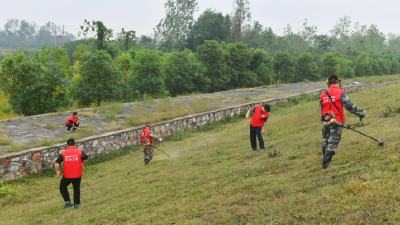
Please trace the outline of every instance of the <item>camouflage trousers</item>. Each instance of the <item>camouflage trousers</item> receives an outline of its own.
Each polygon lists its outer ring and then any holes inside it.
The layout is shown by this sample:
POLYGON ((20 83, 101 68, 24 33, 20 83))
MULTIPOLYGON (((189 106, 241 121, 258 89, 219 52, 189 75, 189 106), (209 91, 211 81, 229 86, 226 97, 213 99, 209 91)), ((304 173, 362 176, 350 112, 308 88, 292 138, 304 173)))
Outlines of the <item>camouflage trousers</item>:
POLYGON ((336 151, 337 148, 341 138, 343 127, 337 125, 327 126, 322 125, 322 134, 323 138, 322 145, 323 152, 328 151, 336 151))
POLYGON ((152 160, 154 152, 154 147, 150 146, 148 147, 144 147, 144 159, 147 159, 152 160))

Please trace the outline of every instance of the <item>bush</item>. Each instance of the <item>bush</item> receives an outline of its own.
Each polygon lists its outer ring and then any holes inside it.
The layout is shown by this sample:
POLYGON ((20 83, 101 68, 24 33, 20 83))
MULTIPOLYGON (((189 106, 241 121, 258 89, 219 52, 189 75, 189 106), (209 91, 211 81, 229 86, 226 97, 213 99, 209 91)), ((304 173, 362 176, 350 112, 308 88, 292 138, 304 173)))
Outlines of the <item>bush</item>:
POLYGON ((12 108, 10 104, 8 103, 7 103, 2 107, 2 111, 7 114, 9 114, 11 112, 12 108))
POLYGON ((185 139, 190 137, 192 134, 192 132, 188 131, 184 132, 186 131, 181 130, 176 132, 175 132, 173 136, 170 139, 170 140, 175 141, 181 141, 185 139))
POLYGON ((3 184, 3 181, 0 181, 0 197, 6 197, 7 199, 8 200, 15 201, 19 200, 21 196, 20 195, 17 191, 3 184))
POLYGON ((140 119, 135 115, 131 115, 125 122, 127 125, 131 126, 135 126, 139 124, 140 123, 140 119))
POLYGON ((103 121, 106 122, 110 122, 116 120, 117 120, 118 117, 117 116, 115 112, 110 112, 112 113, 106 113, 102 115, 103 121))

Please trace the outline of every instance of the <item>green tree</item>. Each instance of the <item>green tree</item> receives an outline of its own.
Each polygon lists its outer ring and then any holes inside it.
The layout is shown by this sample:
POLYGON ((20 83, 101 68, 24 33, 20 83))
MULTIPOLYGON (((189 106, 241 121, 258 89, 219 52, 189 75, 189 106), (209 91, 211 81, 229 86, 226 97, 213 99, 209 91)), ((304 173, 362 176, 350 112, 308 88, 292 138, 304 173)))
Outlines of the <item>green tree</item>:
POLYGON ((240 87, 252 87, 256 86, 259 82, 257 78, 257 75, 250 70, 250 64, 252 60, 252 53, 250 49, 244 44, 240 42, 235 42, 237 43, 232 43, 227 45, 227 49, 230 55, 230 59, 232 63, 230 66, 233 68, 235 76, 231 76, 231 84, 230 86, 235 88, 240 87))
POLYGON ((253 52, 252 62, 251 60, 250 66, 250 70, 257 74, 257 79, 260 85, 268 85, 271 83, 271 79, 273 71, 272 69, 273 67, 273 60, 271 56, 265 51, 261 49, 258 49, 253 52))
POLYGON ((67 52, 65 48, 60 48, 57 46, 53 48, 51 53, 52 61, 53 61, 60 64, 62 68, 61 67, 61 71, 67 78, 71 75, 69 73, 70 63, 69 58, 67 54, 67 52))
POLYGON ((400 63, 397 61, 399 60, 393 59, 391 65, 392 65, 390 70, 390 74, 398 74, 400 70, 400 63))
POLYGON ((184 46, 184 42, 187 38, 189 34, 189 28, 194 19, 194 14, 198 9, 196 0, 167 0, 164 7, 166 11, 166 15, 164 19, 162 19, 156 27, 155 31, 160 42, 160 49, 166 52, 170 52, 175 49, 182 50, 184 46))
POLYGON ((166 58, 164 62, 164 69, 166 78, 165 83, 167 89, 173 97, 174 96, 184 94, 189 94, 195 92, 207 92, 210 88, 210 79, 204 75, 205 69, 198 61, 196 57, 190 50, 186 49, 186 50, 181 52, 175 51, 169 54, 166 58))
POLYGON ((372 59, 370 58, 368 53, 365 52, 358 55, 358 56, 355 60, 355 75, 356 77, 367 76, 373 75, 374 73, 372 66, 372 59))
POLYGON ((315 81, 317 81, 319 78, 317 71, 317 69, 318 69, 313 56, 310 52, 309 52, 301 54, 297 58, 297 64, 294 82, 300 82, 304 80, 315 81))
POLYGON ((230 82, 230 78, 227 73, 227 68, 225 62, 224 50, 221 45, 216 40, 212 41, 206 40, 203 45, 200 45, 197 50, 198 54, 198 59, 207 69, 204 75, 211 80, 210 90, 211 92, 218 91, 227 90, 228 86, 227 86, 230 82))
POLYGON ((295 71, 296 66, 296 62, 294 57, 287 51, 283 52, 278 52, 276 56, 274 58, 274 67, 275 77, 275 81, 277 84, 279 79, 283 83, 285 83, 289 82, 293 79, 295 71))
POLYGON ((129 96, 131 92, 129 89, 128 81, 131 73, 131 69, 134 62, 132 58, 130 53, 126 52, 118 56, 115 61, 115 64, 120 71, 121 71, 122 75, 121 89, 124 100, 126 100, 130 99, 131 96, 129 96))
POLYGON ((243 35, 243 31, 245 28, 246 24, 246 20, 249 21, 251 20, 250 4, 249 0, 234 0, 233 3, 234 10, 233 14, 232 19, 233 28, 235 36, 235 41, 242 41, 243 35))
POLYGON ((215 40, 220 43, 225 40, 224 23, 224 16, 220 12, 218 13, 210 9, 208 9, 200 15, 195 23, 191 27, 190 31, 190 35, 187 41, 187 48, 193 51, 196 51, 198 46, 204 44, 204 40, 215 40))
POLYGON ((53 112, 60 106, 67 103, 65 92, 63 91, 66 83, 60 70, 61 68, 60 64, 52 62, 48 64, 48 68, 44 68, 41 63, 30 61, 25 61, 16 65, 16 75, 14 80, 10 86, 6 88, 6 93, 10 95, 9 101, 16 113, 22 114, 27 116, 32 115, 53 112))
POLYGON ((136 52, 135 61, 132 67, 132 75, 130 78, 130 82, 132 90, 134 90, 138 98, 145 94, 151 95, 155 97, 161 97, 164 95, 165 85, 164 80, 165 82, 164 76, 162 72, 162 62, 160 56, 158 52, 153 50, 144 49, 136 52))
POLYGON ((340 59, 337 54, 336 52, 328 52, 323 55, 322 60, 321 75, 324 77, 336 76, 340 77, 340 59))
POLYGON ((78 60, 86 62, 79 69, 80 77, 74 88, 74 96, 82 106, 89 106, 92 102, 96 102, 99 107, 101 101, 115 101, 119 99, 120 93, 120 88, 121 73, 113 62, 111 56, 106 51, 102 50, 103 51, 96 51, 92 53, 83 54, 78 60))

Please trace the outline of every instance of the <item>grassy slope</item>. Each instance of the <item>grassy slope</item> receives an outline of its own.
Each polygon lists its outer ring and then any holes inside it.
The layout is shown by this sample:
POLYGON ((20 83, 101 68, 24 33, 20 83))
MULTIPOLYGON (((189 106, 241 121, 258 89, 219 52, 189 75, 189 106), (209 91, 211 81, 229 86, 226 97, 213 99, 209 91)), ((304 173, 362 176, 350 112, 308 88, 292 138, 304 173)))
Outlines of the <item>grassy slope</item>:
MULTIPOLYGON (((15 202, 0 196, 0 224, 22 224, 26 223, 41 224, 67 223, 76 224, 109 224, 113 223, 162 224, 178 223, 193 224, 213 223, 242 224, 252 224, 273 223, 279 224, 298 223, 330 223, 334 222, 355 223, 394 223, 400 221, 399 207, 400 199, 398 172, 399 165, 400 131, 399 113, 392 117, 380 117, 386 109, 386 105, 400 106, 399 84, 386 87, 350 94, 350 98, 359 106, 367 109, 368 114, 364 122, 372 122, 367 126, 358 129, 385 141, 385 147, 380 147, 374 142, 354 132, 345 130, 338 151, 332 162, 333 166, 327 170, 321 170, 321 127, 317 101, 301 104, 288 108, 279 109, 272 112, 264 137, 269 150, 281 152, 277 157, 269 158, 267 153, 252 152, 249 143, 248 127, 250 121, 243 121, 222 125, 210 131, 194 133, 192 137, 179 142, 166 142, 162 144, 162 149, 171 154, 170 158, 157 151, 154 160, 147 166, 143 166, 142 151, 132 151, 127 155, 100 164, 88 166, 84 171, 81 209, 62 209, 63 202, 58 190, 59 177, 47 177, 29 181, 27 184, 8 184, 21 194, 21 199, 15 202)), ((356 122, 357 118, 347 113, 348 123, 356 122)))

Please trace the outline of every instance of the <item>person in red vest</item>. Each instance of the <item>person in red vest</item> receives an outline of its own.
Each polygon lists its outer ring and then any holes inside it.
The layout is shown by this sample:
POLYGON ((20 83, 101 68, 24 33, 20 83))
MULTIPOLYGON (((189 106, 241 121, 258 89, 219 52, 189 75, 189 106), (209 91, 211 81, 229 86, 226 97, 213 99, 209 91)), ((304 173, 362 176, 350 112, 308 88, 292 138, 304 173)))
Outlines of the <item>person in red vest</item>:
POLYGON ((336 76, 330 76, 327 82, 329 88, 321 94, 320 99, 321 119, 323 123, 322 128, 322 134, 323 138, 322 143, 322 168, 325 169, 328 167, 337 148, 340 141, 343 128, 340 124, 345 124, 345 117, 343 107, 348 111, 360 117, 361 120, 368 113, 364 110, 358 107, 353 103, 351 101, 345 92, 345 90, 340 88, 340 79, 336 76))
POLYGON ((250 123, 250 138, 252 150, 255 151, 257 150, 257 146, 256 137, 257 135, 259 142, 260 151, 265 151, 264 143, 262 135, 264 134, 265 123, 267 122, 269 115, 270 109, 270 105, 267 104, 263 106, 262 105, 258 105, 248 110, 247 114, 246 115, 246 120, 249 119, 250 112, 254 113, 250 123))
POLYGON ((76 148, 74 139, 70 138, 67 142, 67 149, 61 152, 61 153, 58 157, 55 162, 55 167, 58 177, 62 174, 59 169, 61 162, 64 162, 63 176, 60 182, 60 187, 59 185, 60 192, 65 202, 64 208, 67 208, 73 205, 70 200, 69 192, 67 187, 72 183, 74 191, 74 205, 75 209, 79 209, 80 201, 80 188, 82 173, 84 166, 88 161, 88 156, 81 150, 76 148))
POLYGON ((67 132, 70 132, 70 129, 73 128, 72 132, 73 131, 79 130, 79 123, 78 114, 77 112, 73 112, 73 115, 70 117, 68 119, 65 123, 65 125, 67 128, 67 132))
POLYGON ((154 139, 155 139, 159 138, 151 131, 151 127, 149 123, 145 124, 145 130, 141 132, 141 141, 144 148, 144 159, 145 165, 147 165, 153 157, 154 151, 154 139))

